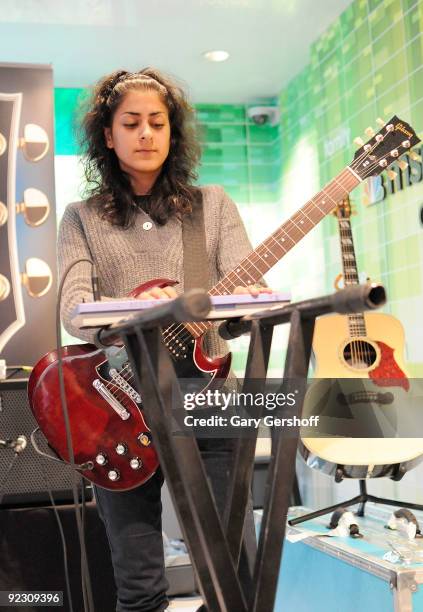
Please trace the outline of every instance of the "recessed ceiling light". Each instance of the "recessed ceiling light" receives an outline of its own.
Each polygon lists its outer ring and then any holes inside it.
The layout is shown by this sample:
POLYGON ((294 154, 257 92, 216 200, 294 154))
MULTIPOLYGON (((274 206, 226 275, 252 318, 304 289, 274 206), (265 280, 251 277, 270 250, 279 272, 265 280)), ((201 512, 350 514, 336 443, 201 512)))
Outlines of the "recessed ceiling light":
POLYGON ((212 51, 204 52, 203 57, 209 61, 218 62, 226 61, 229 57, 229 53, 223 50, 214 50, 212 51))

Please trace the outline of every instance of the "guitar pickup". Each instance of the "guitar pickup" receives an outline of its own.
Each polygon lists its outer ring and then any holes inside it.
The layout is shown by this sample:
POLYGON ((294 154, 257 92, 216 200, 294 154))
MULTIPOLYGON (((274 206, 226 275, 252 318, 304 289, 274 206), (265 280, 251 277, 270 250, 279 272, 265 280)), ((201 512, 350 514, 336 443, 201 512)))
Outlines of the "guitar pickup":
POLYGON ((127 409, 117 400, 106 386, 98 379, 93 380, 93 386, 119 416, 123 420, 129 419, 130 415, 127 409))

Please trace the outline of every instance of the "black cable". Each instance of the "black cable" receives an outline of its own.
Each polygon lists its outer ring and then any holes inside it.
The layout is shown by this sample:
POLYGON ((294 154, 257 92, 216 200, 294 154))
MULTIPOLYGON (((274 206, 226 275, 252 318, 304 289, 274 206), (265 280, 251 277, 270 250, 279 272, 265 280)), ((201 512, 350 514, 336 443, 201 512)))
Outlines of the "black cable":
POLYGON ((73 612, 73 606, 70 583, 68 564, 68 558, 66 542, 63 527, 52 492, 51 488, 49 484, 46 472, 42 464, 42 471, 45 483, 49 496, 51 503, 52 508, 55 515, 59 530, 62 546, 65 577, 66 589, 68 598, 69 606, 69 611, 73 612))
POLYGON ((79 499, 76 479, 77 475, 75 461, 69 416, 67 405, 63 371, 63 363, 61 341, 61 319, 60 315, 62 294, 65 281, 72 268, 79 263, 87 262, 94 266, 92 260, 85 258, 80 258, 70 263, 65 270, 59 285, 56 306, 56 329, 57 345, 58 367, 60 393, 62 412, 65 424, 67 449, 69 456, 69 462, 72 469, 72 488, 75 510, 76 521, 81 553, 81 578, 84 607, 85 612, 95 612, 94 608, 91 585, 82 520, 79 507, 79 499))
POLYGON ((6 381, 14 376, 19 372, 29 373, 33 370, 32 366, 20 365, 13 365, 9 366, 6 366, 6 381), (12 372, 9 371, 12 370, 12 372))
MULTIPOLYGON (((12 372, 8 372, 6 377, 6 381, 7 380, 11 378, 16 374, 22 370, 22 368, 15 368, 11 370, 13 371, 12 372)), ((8 367, 7 369, 9 369, 8 367)))

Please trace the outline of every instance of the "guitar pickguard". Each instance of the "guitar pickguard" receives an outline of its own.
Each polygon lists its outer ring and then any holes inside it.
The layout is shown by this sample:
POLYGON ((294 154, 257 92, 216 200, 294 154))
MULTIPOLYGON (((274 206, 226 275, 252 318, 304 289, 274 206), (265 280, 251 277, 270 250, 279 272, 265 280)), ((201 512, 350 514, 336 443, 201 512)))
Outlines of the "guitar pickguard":
POLYGON ((394 357, 394 349, 389 346, 385 343, 380 341, 376 341, 381 353, 381 358, 378 366, 369 372, 369 378, 373 380, 374 384, 381 387, 386 387, 399 386, 408 391, 410 387, 409 381, 406 375, 397 364, 394 357))

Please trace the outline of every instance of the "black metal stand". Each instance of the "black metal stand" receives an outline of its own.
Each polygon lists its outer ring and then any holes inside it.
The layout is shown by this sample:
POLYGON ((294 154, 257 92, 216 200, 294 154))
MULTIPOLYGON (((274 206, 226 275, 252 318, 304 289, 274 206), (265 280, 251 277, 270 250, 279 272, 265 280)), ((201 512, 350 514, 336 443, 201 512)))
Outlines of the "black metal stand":
MULTIPOLYGON (((178 516, 198 579, 200 591, 209 612, 271 612, 274 605, 290 498, 294 483, 295 463, 299 432, 299 427, 288 437, 275 430, 272 436, 272 451, 267 480, 263 516, 252 584, 241 586, 238 575, 238 563, 243 540, 245 512, 252 477, 256 438, 237 440, 234 465, 224 518, 220 520, 195 438, 172 435, 170 424, 172 407, 183 408, 183 399, 171 358, 161 339, 161 328, 169 323, 196 321, 206 318, 205 307, 211 305, 205 293, 190 292, 165 306, 147 311, 136 319, 104 333, 103 337, 119 334, 124 341, 143 401, 143 407, 178 516)), ((302 380, 295 404, 290 410, 290 417, 301 418, 315 317, 331 312, 345 313, 358 312, 375 307, 384 302, 384 288, 367 286, 350 287, 331 295, 290 305, 277 310, 259 313, 236 322, 238 333, 251 332, 243 390, 257 392, 264 388, 274 326, 290 322, 290 335, 284 373, 285 392, 302 380)))
POLYGON ((333 512, 340 507, 348 507, 356 504, 360 504, 356 514, 358 516, 363 517, 365 513, 365 505, 368 501, 398 507, 404 507, 413 510, 419 510, 423 511, 423 505, 383 498, 369 494, 368 494, 365 480, 359 480, 360 495, 343 502, 340 502, 332 506, 308 513, 300 517, 288 521, 289 525, 293 526, 329 513, 333 512))

